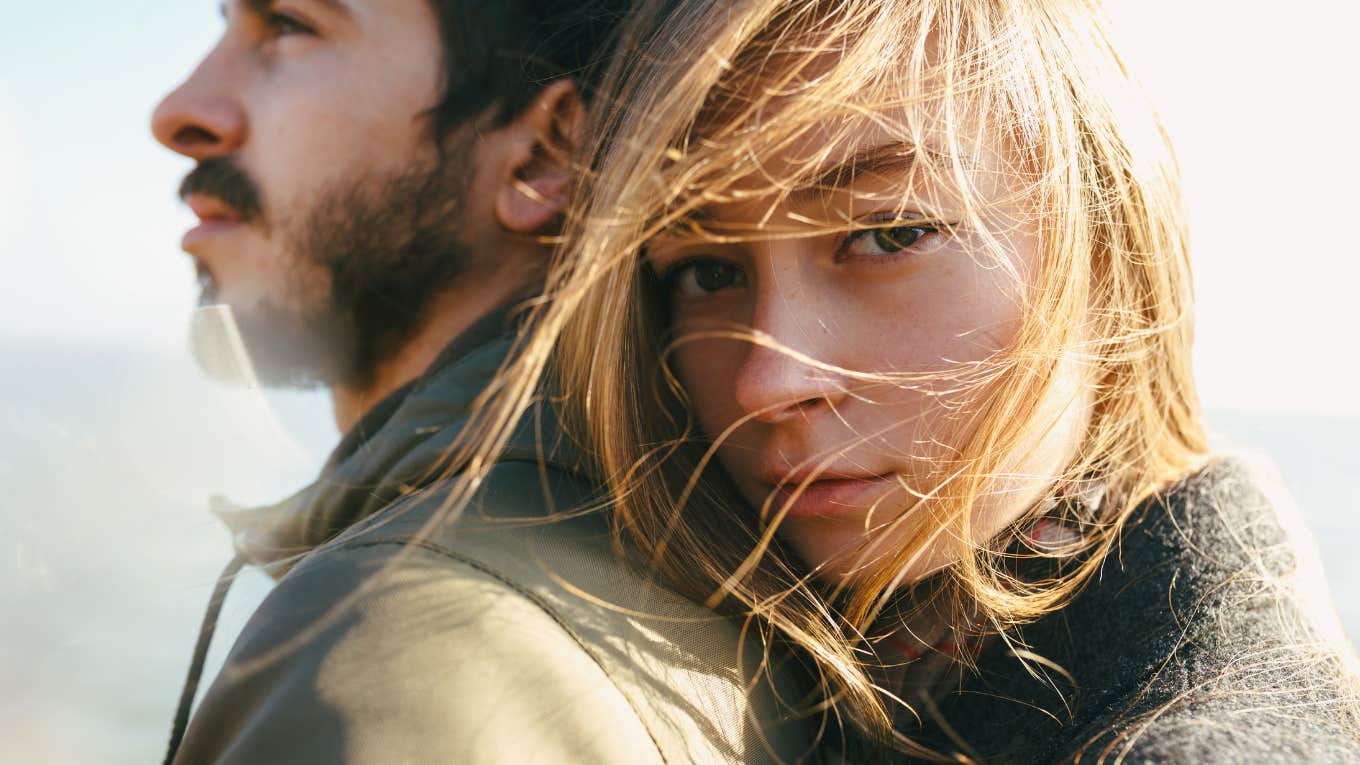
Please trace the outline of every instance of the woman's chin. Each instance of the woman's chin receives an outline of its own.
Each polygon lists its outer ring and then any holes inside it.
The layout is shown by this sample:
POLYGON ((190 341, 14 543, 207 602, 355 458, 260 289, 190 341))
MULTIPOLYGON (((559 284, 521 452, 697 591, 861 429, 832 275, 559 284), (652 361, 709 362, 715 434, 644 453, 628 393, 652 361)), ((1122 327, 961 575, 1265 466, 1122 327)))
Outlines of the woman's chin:
POLYGON ((896 533, 885 534, 865 531, 864 512, 856 518, 839 520, 854 520, 837 528, 826 517, 786 519, 780 534, 799 554, 818 580, 829 584, 854 586, 891 584, 896 587, 905 586, 923 579, 946 567, 951 560, 950 552, 938 543, 930 544, 905 561, 901 560, 902 552, 915 529, 902 528, 896 533))
POLYGON ((851 587, 871 586, 876 588, 887 585, 889 589, 901 588, 921 581, 945 568, 950 560, 941 556, 931 556, 930 560, 909 563, 903 567, 891 559, 865 560, 863 556, 852 553, 842 557, 827 560, 816 570, 816 578, 823 583, 851 587))

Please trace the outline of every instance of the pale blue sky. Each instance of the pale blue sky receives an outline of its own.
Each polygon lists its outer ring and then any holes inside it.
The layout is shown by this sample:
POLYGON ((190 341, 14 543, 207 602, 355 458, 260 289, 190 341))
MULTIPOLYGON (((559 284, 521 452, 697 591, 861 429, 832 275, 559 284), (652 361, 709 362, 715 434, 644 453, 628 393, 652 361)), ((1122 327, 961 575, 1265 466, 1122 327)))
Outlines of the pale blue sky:
POLYGON ((7 275, 0 287, 0 334, 144 345, 182 345, 184 319, 193 302, 192 271, 176 244, 189 219, 172 194, 187 165, 152 142, 147 126, 150 112, 162 93, 180 79, 221 28, 216 3, 209 0, 82 0, 17 4, 0 27, 0 245, 0 260, 7 275))
MULTIPOLYGON (((1360 12, 1326 0, 1295 0, 1283 16, 1278 3, 1174 2, 1170 0, 1123 0, 1114 4, 1131 44, 1126 50, 1165 110, 1184 163, 1195 235, 1200 304, 1200 374, 1207 402, 1222 408, 1360 412, 1354 388, 1360 250, 1350 225, 1360 204, 1353 90, 1358 70, 1351 38, 1360 12), (1292 223, 1258 223, 1282 215, 1292 223)), ((210 0, 82 0, 17 4, 0 27, 0 266, 0 336, 179 349, 194 295, 191 270, 176 243, 191 221, 172 193, 189 164, 156 146, 146 130, 149 114, 160 95, 180 79, 221 28, 215 3, 210 0)))

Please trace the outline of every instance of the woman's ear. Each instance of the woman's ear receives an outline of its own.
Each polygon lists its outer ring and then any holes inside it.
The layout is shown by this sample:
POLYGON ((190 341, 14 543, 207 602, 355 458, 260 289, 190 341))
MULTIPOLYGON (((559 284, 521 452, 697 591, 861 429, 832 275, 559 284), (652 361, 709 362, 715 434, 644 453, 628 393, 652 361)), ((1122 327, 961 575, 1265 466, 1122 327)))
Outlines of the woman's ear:
POLYGON ((501 226, 514 233, 531 233, 539 231, 559 220, 565 210, 567 194, 574 174, 573 160, 584 131, 585 109, 574 81, 560 79, 543 88, 532 102, 508 126, 514 137, 508 144, 511 154, 505 164, 508 174, 499 186, 495 203, 495 214, 501 226))

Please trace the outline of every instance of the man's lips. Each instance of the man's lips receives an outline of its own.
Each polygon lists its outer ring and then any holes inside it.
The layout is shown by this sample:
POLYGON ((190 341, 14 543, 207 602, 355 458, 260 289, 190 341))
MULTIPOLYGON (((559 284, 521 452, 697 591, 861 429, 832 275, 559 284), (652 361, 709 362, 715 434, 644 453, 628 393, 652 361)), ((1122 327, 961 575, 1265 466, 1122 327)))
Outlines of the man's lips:
POLYGON ((194 194, 186 197, 185 201, 189 208, 200 220, 199 224, 186 232, 181 243, 182 249, 189 252, 208 238, 233 230, 242 225, 241 216, 227 204, 213 197, 194 194))
POLYGON ((870 495, 881 493, 895 483, 893 473, 870 475, 837 475, 824 473, 815 480, 787 478, 782 484, 765 484, 771 488, 769 512, 778 513, 788 506, 787 518, 808 518, 832 516, 866 509, 872 504, 870 495))

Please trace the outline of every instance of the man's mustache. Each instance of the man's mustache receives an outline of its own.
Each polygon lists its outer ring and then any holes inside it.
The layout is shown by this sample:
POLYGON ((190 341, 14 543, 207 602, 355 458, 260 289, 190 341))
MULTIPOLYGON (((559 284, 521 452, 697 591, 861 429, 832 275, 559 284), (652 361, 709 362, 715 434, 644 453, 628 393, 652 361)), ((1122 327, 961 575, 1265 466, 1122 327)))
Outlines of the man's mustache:
POLYGON ((186 200, 191 195, 200 195, 212 197, 228 205, 239 215, 242 222, 252 222, 262 215, 262 202, 258 187, 244 171, 238 167, 230 157, 212 157, 200 161, 195 169, 184 178, 178 192, 181 200, 186 200))

